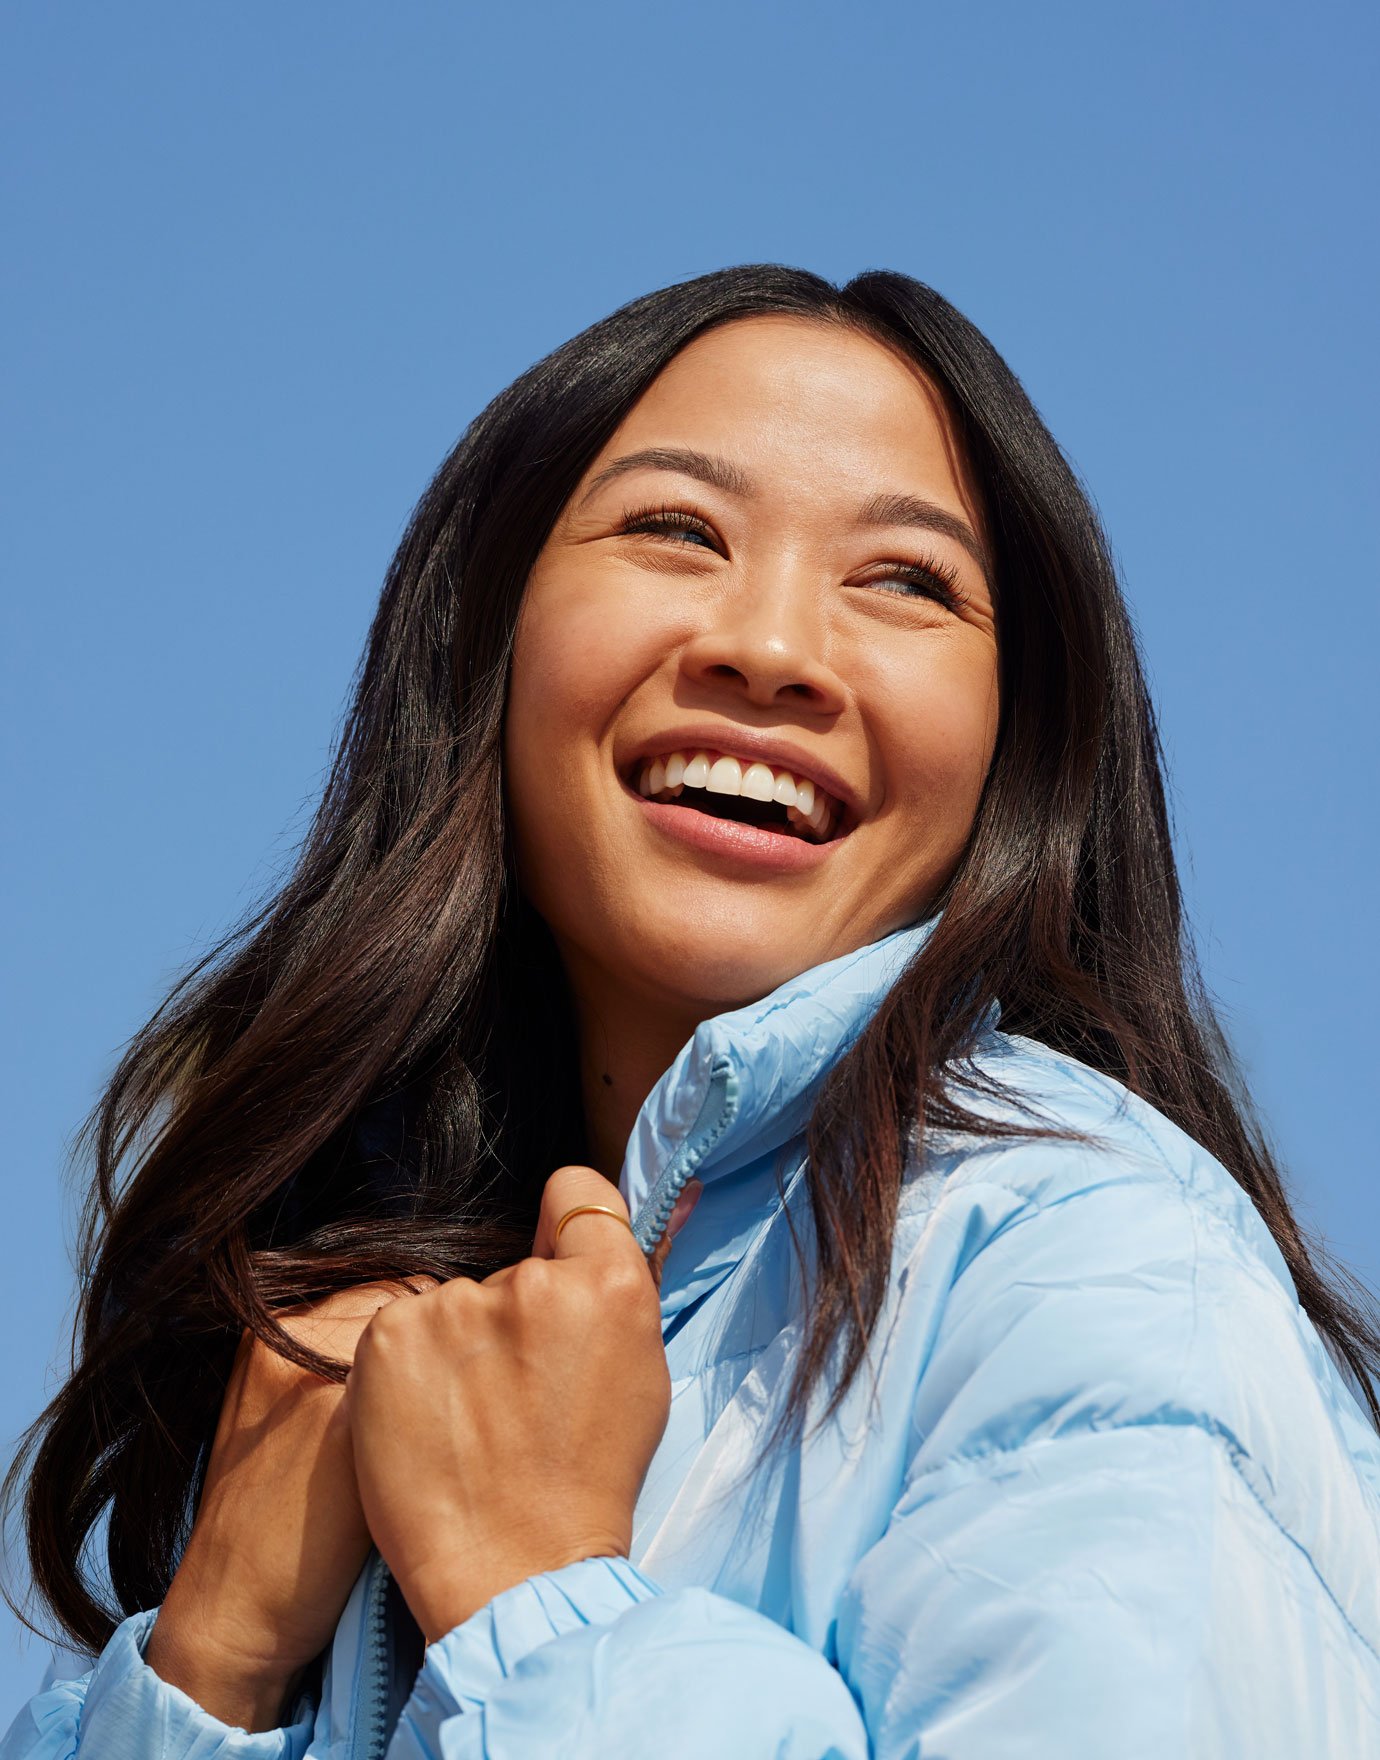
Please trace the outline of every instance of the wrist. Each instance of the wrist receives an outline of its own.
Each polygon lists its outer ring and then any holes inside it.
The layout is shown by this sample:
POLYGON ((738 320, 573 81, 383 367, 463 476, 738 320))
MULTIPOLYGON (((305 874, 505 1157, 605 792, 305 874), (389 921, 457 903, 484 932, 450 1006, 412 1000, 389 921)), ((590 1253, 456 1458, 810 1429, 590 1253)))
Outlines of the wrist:
POLYGON ((145 1645, 144 1662, 161 1680, 183 1692, 210 1715, 226 1725, 257 1734, 280 1727, 286 1715, 289 1695, 301 1675, 301 1669, 245 1641, 245 1634, 237 1631, 230 1636, 212 1629, 205 1621, 184 1619, 179 1608, 163 1604, 145 1645))
POLYGON ((395 1570, 402 1593, 429 1646, 466 1621, 504 1591, 531 1578, 592 1557, 627 1557, 626 1547, 616 1542, 596 1540, 565 1548, 515 1549, 476 1556, 473 1552, 453 1559, 431 1557, 404 1576, 395 1570))

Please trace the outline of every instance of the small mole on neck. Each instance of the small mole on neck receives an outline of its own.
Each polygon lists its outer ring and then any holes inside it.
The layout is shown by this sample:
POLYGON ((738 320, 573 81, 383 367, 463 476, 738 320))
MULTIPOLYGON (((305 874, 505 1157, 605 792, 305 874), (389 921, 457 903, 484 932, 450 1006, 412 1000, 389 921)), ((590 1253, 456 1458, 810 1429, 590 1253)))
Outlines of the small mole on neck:
POLYGON ((602 1079, 605 1085, 612 1086, 613 1084, 613 1077, 607 1072, 603 1072, 602 1079))

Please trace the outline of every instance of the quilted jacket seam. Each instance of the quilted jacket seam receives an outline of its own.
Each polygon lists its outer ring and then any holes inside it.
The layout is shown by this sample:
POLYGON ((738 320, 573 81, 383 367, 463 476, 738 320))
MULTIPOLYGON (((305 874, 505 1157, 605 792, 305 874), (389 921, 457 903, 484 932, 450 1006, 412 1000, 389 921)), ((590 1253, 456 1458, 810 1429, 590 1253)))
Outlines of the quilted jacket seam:
POLYGON ((1302 1554, 1315 1581, 1352 1635, 1379 1668, 1380 1649, 1358 1628, 1305 1545, 1288 1528, 1242 1470, 1241 1457, 1251 1458, 1228 1430, 1218 1430, 1196 1418, 1181 1423, 1151 1418, 1096 1426, 1051 1437, 1037 1437, 1007 1446, 994 1446, 978 1452, 959 1452, 908 1477, 907 1495, 925 1480, 963 1463, 978 1468, 998 1468, 1016 1457, 1074 1438, 1152 1430, 1194 1432, 1221 1449, 1236 1476, 1282 1539, 1302 1554))

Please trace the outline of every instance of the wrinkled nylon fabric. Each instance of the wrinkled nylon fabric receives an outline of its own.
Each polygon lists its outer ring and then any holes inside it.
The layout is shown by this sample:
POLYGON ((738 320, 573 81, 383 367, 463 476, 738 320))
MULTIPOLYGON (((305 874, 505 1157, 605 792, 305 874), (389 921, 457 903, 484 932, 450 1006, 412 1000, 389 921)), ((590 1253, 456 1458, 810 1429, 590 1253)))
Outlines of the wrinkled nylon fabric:
MULTIPOLYGON (((1059 1760, 1380 1758, 1380 1443, 1306 1317, 1278 1248, 1244 1192, 1200 1146, 1112 1080, 988 1022, 975 1058, 982 1071, 1090 1142, 932 1138, 904 1182, 890 1289, 863 1372, 832 1422, 763 1460, 759 1448, 783 1398, 801 1338, 802 1288, 786 1212, 808 1246, 803 1133, 814 1098, 933 926, 921 923, 803 974, 755 1005, 705 1021, 648 1097, 630 1138, 620 1184, 636 1222, 725 1093, 712 1143, 694 1167, 705 1191, 667 1261, 661 1301, 673 1392, 669 1423, 638 1500, 630 1559, 586 1559, 511 1587, 429 1649, 407 1703, 387 1708, 387 1760, 776 1756, 784 1760, 1059 1760)), ((85 1672, 59 1671, 0 1740, 0 1760, 379 1760, 358 1748, 367 1676, 363 1577, 329 1650, 321 1696, 290 1728, 252 1735, 226 1728, 152 1673, 141 1657, 154 1612, 131 1615, 85 1672)))

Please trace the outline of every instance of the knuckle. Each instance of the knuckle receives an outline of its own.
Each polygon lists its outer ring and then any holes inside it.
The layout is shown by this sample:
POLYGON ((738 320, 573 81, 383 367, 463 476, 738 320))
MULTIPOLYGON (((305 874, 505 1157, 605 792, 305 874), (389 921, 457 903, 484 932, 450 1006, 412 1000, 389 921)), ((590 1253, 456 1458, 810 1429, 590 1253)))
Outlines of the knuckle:
POLYGON ((299 1345, 328 1358, 352 1360, 372 1325, 389 1309, 404 1309, 409 1305, 399 1300, 402 1295, 424 1293, 419 1286, 425 1281, 431 1287, 435 1280, 414 1279, 410 1282, 399 1279, 347 1285, 311 1303, 279 1312, 278 1321, 299 1345))
POLYGON ((506 1287, 514 1297, 526 1301, 544 1302, 549 1298, 553 1284, 554 1262, 542 1259, 526 1258, 513 1267, 511 1276, 506 1282, 506 1287))
POLYGON ((372 1354, 395 1345, 408 1328, 407 1303, 390 1302, 378 1307, 362 1330, 356 1348, 356 1357, 365 1352, 372 1354))
POLYGON ((600 1295, 603 1300, 616 1304, 620 1312, 634 1312, 660 1306, 655 1300, 656 1292, 655 1284, 645 1264, 627 1259, 621 1260, 602 1269, 598 1285, 600 1295))

